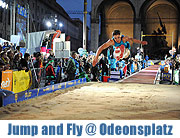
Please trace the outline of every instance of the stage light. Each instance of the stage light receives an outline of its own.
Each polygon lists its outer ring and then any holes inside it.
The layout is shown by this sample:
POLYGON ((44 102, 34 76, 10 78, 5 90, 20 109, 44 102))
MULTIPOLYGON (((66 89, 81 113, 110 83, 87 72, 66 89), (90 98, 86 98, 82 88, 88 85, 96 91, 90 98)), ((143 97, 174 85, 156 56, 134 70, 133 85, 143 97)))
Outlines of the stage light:
POLYGON ((6 7, 6 3, 4 2, 2 2, 2 8, 5 8, 6 7))
POLYGON ((0 0, 0 8, 2 6, 3 2, 0 0))
POLYGON ((59 23, 59 27, 63 27, 63 24, 61 23, 59 23))
POLYGON ((53 26, 51 25, 53 24, 49 21, 45 24, 49 27, 53 26))
POLYGON ((6 4, 6 9, 8 9, 8 4, 6 4))

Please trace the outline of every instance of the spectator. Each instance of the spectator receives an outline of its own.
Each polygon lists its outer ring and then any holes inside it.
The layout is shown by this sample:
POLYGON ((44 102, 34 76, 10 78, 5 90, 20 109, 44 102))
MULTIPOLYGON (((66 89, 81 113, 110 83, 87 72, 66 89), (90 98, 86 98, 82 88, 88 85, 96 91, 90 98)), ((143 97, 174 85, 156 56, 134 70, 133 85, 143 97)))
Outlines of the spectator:
POLYGON ((103 54, 101 54, 101 60, 100 58, 99 64, 102 70, 102 80, 103 82, 103 77, 104 75, 108 75, 108 66, 107 68, 108 61, 106 57, 105 58, 103 54))
POLYGON ((77 52, 73 51, 71 52, 71 56, 68 61, 67 66, 66 72, 68 77, 69 82, 70 80, 74 80, 75 78, 76 68, 77 70, 76 65, 77 60, 75 63, 76 53, 77 52))
POLYGON ((121 59, 116 63, 118 63, 117 66, 118 64, 118 69, 120 72, 120 77, 122 80, 123 76, 124 72, 123 73, 125 65, 125 61, 121 59))
POLYGON ((145 60, 148 61, 149 59, 148 55, 146 55, 145 60))
POLYGON ((10 70, 11 69, 13 69, 13 63, 14 53, 10 50, 7 51, 7 55, 9 59, 10 70))
POLYGON ((13 63, 13 69, 19 69, 19 64, 21 57, 22 56, 18 53, 17 52, 14 56, 13 63))
POLYGON ((33 60, 33 63, 37 77, 37 81, 36 79, 37 82, 35 83, 35 87, 39 87, 38 86, 41 80, 42 69, 43 65, 42 66, 43 62, 42 64, 41 54, 42 53, 38 52, 34 54, 35 58, 35 60, 33 60))
POLYGON ((5 65, 8 64, 8 60, 7 53, 3 51, 1 52, 0 63, 5 65))
POLYGON ((1 44, 0 45, 0 54, 2 52, 3 48, 1 44))
POLYGON ((30 67, 29 65, 30 55, 29 53, 25 53, 24 58, 21 59, 19 65, 19 69, 21 70, 25 70, 27 73, 29 71, 30 67))
POLYGON ((108 60, 109 65, 110 64, 111 71, 116 71, 116 59, 114 58, 112 52, 113 54, 113 47, 111 48, 109 48, 107 52, 108 60))
POLYGON ((35 60, 33 62, 34 68, 41 68, 42 67, 41 54, 42 53, 38 52, 34 54, 35 58, 35 60))
POLYGON ((61 82, 62 76, 61 78, 62 74, 62 71, 61 62, 58 62, 58 65, 56 73, 56 82, 59 83, 61 82))
POLYGON ((20 53, 22 59, 22 53, 20 51, 20 46, 17 46, 16 49, 18 53, 20 53))
POLYGON ((116 59, 112 57, 114 56, 109 56, 111 57, 108 59, 110 62, 111 71, 116 71, 116 59))
POLYGON ((7 48, 9 48, 9 46, 8 42, 4 42, 3 49, 3 50, 7 48))
POLYGON ((46 85, 51 84, 51 85, 55 83, 53 81, 55 78, 55 73, 53 68, 54 60, 50 60, 48 64, 46 66, 46 78, 48 81, 46 84, 46 85))
POLYGON ((9 45, 12 50, 15 50, 13 43, 9 43, 11 44, 9 45))
POLYGON ((49 50, 49 54, 50 54, 48 58, 49 62, 51 60, 55 60, 55 58, 54 54, 52 50, 49 50))
POLYGON ((98 77, 99 79, 99 75, 98 64, 97 64, 93 67, 92 65, 91 72, 93 76, 92 81, 99 81, 98 77))
POLYGON ((57 66, 57 60, 54 55, 54 53, 51 49, 49 52, 49 54, 48 61, 53 60, 54 60, 54 66, 57 66))
POLYGON ((91 60, 92 59, 88 58, 84 65, 84 69, 86 74, 90 74, 91 72, 91 66, 90 62, 91 64, 91 60))
POLYGON ((43 58, 43 65, 45 68, 46 64, 48 64, 48 57, 46 53, 43 58))
POLYGON ((148 66, 148 62, 149 58, 147 54, 145 58, 146 62, 146 68, 148 66))

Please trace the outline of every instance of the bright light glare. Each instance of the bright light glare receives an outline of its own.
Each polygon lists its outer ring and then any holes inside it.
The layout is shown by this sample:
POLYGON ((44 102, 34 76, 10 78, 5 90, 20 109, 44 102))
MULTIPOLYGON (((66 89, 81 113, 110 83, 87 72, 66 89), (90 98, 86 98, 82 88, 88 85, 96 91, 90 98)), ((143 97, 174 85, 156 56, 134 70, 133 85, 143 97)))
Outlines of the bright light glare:
POLYGON ((8 9, 8 4, 6 4, 6 9, 8 9))
POLYGON ((8 4, 7 3, 2 1, 3 0, 0 0, 0 7, 8 9, 6 8, 8 8, 8 4))
POLYGON ((50 27, 52 26, 51 22, 48 21, 46 24, 49 28, 50 27))
POLYGON ((61 23, 59 23, 59 27, 63 27, 63 24, 61 23))
POLYGON ((0 6, 2 6, 3 2, 0 0, 0 6))
POLYGON ((6 3, 4 1, 2 4, 2 8, 5 8, 6 7, 6 3))

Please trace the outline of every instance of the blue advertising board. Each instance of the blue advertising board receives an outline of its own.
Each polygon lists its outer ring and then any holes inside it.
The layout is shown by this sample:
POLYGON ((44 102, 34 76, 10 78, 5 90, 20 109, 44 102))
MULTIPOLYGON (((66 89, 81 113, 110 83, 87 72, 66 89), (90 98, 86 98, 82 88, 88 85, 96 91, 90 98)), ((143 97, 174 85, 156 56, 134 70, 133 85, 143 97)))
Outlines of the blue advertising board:
POLYGON ((171 74, 169 73, 163 73, 163 81, 171 81, 171 74))
POLYGON ((23 7, 21 5, 17 4, 17 13, 22 16, 26 18, 27 18, 27 10, 23 7))
POLYGON ((85 83, 86 83, 86 78, 83 78, 79 79, 70 81, 57 84, 48 86, 45 87, 32 90, 29 90, 14 94, 10 95, 6 97, 4 97, 3 102, 3 106, 5 106, 9 104, 16 103, 22 101, 23 101, 43 95, 54 92, 55 91, 68 88, 78 85, 85 83))

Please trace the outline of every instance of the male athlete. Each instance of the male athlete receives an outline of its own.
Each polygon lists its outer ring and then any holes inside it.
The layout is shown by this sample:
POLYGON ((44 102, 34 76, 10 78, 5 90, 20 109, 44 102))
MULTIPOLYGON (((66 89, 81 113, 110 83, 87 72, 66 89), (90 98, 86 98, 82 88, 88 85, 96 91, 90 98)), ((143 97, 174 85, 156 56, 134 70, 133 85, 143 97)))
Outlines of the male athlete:
POLYGON ((99 47, 96 53, 96 55, 93 61, 93 66, 95 66, 97 64, 98 60, 98 58, 100 54, 102 51, 103 50, 111 46, 115 47, 114 48, 114 56, 118 62, 121 59, 126 58, 128 57, 130 53, 129 48, 130 50, 130 44, 128 43, 132 43, 132 42, 144 45, 147 45, 147 41, 141 41, 136 39, 130 38, 127 36, 120 35, 120 31, 118 30, 114 30, 113 34, 113 38, 108 40, 108 41, 99 47))

